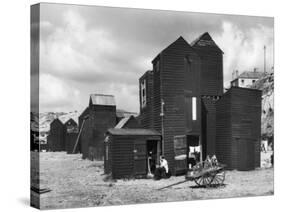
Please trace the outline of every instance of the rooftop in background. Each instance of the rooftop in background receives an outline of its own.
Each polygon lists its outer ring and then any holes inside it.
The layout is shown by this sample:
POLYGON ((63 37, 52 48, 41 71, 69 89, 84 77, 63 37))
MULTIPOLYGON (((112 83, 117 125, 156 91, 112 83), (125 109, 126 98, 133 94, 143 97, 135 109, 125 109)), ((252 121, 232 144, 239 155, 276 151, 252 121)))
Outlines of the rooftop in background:
POLYGON ((112 128, 107 131, 107 132, 111 134, 112 135, 146 135, 157 136, 161 136, 161 134, 154 130, 146 129, 122 129, 112 128))
POLYGON ((238 78, 244 78, 255 79, 259 79, 266 75, 264 72, 250 71, 245 71, 239 75, 238 78))
POLYGON ((121 118, 126 117, 130 117, 132 114, 134 117, 138 116, 138 113, 134 112, 129 112, 121 109, 117 109, 116 114, 117 117, 121 118))
POLYGON ((130 115, 130 117, 126 117, 120 120, 119 123, 114 127, 118 129, 124 128, 122 127, 128 122, 131 117, 130 115))
POLYGON ((89 105, 95 105, 112 106, 116 106, 115 97, 113 95, 97 94, 90 94, 90 98, 89 105))

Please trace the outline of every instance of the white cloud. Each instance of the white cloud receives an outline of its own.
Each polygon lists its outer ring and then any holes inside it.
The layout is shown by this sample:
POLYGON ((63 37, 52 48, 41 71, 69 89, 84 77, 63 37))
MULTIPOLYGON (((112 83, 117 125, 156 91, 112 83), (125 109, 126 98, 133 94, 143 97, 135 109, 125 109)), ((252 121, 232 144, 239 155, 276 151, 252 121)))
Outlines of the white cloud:
MULTIPOLYGON (((86 22, 79 14, 70 10, 62 15, 64 23, 63 27, 54 28, 52 33, 45 39, 40 39, 40 64, 42 69, 47 72, 58 75, 63 75, 66 77, 75 77, 77 75, 94 75, 98 73, 103 73, 108 70, 112 70, 112 66, 109 61, 105 59, 107 54, 114 54, 116 50, 116 47, 109 35, 109 33, 101 29, 87 29, 86 22)), ((52 26, 46 22, 42 22, 43 28, 49 28, 52 26)), ((41 32, 44 34, 45 30, 41 32)))
POLYGON ((216 42, 221 48, 224 52, 224 82, 227 87, 231 78, 233 70, 239 70, 239 73, 246 70, 253 70, 254 68, 258 68, 258 71, 263 71, 264 57, 263 45, 267 45, 267 71, 273 66, 273 29, 259 25, 258 27, 250 28, 246 30, 242 30, 237 26, 230 22, 223 22, 223 30, 222 34, 215 37, 216 42))
POLYGON ((80 94, 79 90, 69 85, 65 82, 64 81, 49 74, 41 74, 39 79, 40 83, 39 102, 40 106, 40 110, 46 111, 47 108, 47 112, 50 108, 54 109, 55 107, 56 111, 62 111, 66 109, 66 107, 68 111, 70 108, 74 110, 77 105, 77 102, 80 102, 80 94))

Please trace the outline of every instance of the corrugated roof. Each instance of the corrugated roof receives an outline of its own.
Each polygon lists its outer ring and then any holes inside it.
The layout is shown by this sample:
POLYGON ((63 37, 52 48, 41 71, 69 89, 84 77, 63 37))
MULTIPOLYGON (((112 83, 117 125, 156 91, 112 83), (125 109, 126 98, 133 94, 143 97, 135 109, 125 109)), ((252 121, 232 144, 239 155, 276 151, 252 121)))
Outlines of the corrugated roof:
POLYGON ((110 128, 109 130, 108 128, 108 133, 112 134, 113 135, 144 135, 157 136, 161 136, 161 134, 154 130, 146 129, 122 129, 114 128, 110 128))
POLYGON ((263 77, 264 76, 266 75, 262 72, 252 71, 245 71, 239 75, 238 78, 254 78, 258 79, 263 77))
POLYGON ((93 105, 97 105, 112 106, 116 106, 116 104, 115 99, 113 95, 97 94, 91 94, 90 97, 90 106, 91 104, 93 105))

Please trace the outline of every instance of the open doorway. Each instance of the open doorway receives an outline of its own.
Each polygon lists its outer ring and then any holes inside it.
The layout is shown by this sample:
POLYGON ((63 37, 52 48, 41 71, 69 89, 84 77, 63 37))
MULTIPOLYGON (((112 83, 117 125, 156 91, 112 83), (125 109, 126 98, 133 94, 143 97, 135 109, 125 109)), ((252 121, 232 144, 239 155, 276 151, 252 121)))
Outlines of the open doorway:
POLYGON ((160 154, 159 149, 159 141, 155 140, 148 140, 147 143, 147 153, 148 159, 147 164, 148 174, 149 172, 153 174, 154 174, 156 169, 156 164, 158 163, 160 154))
POLYGON ((201 150, 200 145, 200 139, 199 135, 187 135, 187 166, 189 169, 193 167, 196 163, 200 161, 201 150))

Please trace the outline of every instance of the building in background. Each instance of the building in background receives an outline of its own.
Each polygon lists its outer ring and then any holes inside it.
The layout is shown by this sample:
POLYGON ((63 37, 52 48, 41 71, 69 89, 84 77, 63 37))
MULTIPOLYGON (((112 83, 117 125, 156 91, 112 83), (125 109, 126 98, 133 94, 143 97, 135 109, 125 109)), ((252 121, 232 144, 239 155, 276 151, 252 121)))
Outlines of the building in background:
POLYGON ((64 125, 60 119, 59 118, 56 118, 51 122, 50 127, 49 136, 48 134, 47 140, 49 147, 50 151, 65 151, 65 140, 64 138, 65 134, 64 125))
POLYGON ((74 148, 77 141, 78 131, 78 123, 71 118, 69 120, 64 123, 65 133, 65 152, 66 150, 67 154, 78 153, 80 152, 80 146, 77 146, 74 151, 74 148))
POLYGON ((253 71, 245 71, 239 75, 238 72, 238 70, 234 71, 232 75, 234 79, 231 82, 231 87, 240 87, 249 88, 253 86, 257 80, 258 80, 265 76, 266 75, 262 72, 259 72, 255 70, 253 71))
POLYGON ((91 160, 102 160, 104 156, 104 144, 103 144, 105 136, 106 131, 110 128, 115 127, 116 123, 116 106, 115 99, 113 95, 96 94, 91 94, 89 100, 89 105, 79 117, 79 130, 81 130, 81 134, 79 138, 79 142, 81 147, 82 156, 84 159, 87 158, 91 160))

